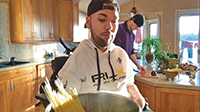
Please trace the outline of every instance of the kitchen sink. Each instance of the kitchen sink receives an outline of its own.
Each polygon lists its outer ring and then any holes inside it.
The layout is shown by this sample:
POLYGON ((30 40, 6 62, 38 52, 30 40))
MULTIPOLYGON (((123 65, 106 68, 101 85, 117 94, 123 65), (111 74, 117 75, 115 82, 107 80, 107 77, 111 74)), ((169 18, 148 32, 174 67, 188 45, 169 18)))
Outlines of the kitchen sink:
POLYGON ((1 62, 0 64, 0 68, 2 68, 14 66, 25 64, 29 63, 31 62, 25 61, 15 61, 11 62, 1 62))

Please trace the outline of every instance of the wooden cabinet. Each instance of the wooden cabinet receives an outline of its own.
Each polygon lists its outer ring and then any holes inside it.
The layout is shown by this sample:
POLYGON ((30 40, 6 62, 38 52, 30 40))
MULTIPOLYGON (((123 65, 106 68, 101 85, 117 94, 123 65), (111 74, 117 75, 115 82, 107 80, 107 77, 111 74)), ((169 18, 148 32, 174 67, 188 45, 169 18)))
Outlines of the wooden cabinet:
POLYGON ((67 40, 72 41, 73 41, 74 29, 74 27, 78 26, 78 17, 79 11, 78 2, 71 0, 10 0, 10 31, 11 41, 17 43, 28 42, 56 40, 58 41, 60 37, 62 37, 67 40))
POLYGON ((11 86, 11 92, 10 97, 12 100, 11 99, 12 108, 12 112, 17 111, 15 110, 20 110, 22 108, 30 106, 30 105, 32 102, 32 85, 31 87, 32 82, 31 77, 32 79, 31 74, 32 73, 25 75, 14 78, 10 80, 12 88, 11 86))
POLYGON ((154 109, 155 103, 154 105, 155 99, 155 95, 154 97, 155 93, 155 88, 152 86, 142 83, 138 81, 135 81, 135 83, 137 86, 139 90, 143 96, 144 98, 145 96, 148 100, 149 107, 153 110, 156 110, 154 109))
POLYGON ((14 42, 31 42, 35 40, 42 40, 40 26, 40 18, 39 16, 40 12, 39 7, 40 5, 38 1, 40 0, 10 0, 10 31, 11 41, 14 42))
POLYGON ((38 88, 37 86, 38 90, 38 94, 39 93, 40 87, 41 84, 46 80, 45 77, 49 78, 47 79, 50 80, 50 78, 53 73, 53 71, 51 67, 51 63, 45 63, 47 64, 43 64, 37 65, 36 69, 37 67, 37 73, 38 81, 37 79, 38 83, 38 88))
POLYGON ((10 72, 1 72, 0 75, 0 94, 1 98, 0 103, 0 110, 3 112, 10 112, 10 96, 9 94, 10 90, 9 86, 10 88, 10 83, 8 79, 10 75, 10 72))
POLYGON ((21 68, 0 73, 0 77, 3 73, 3 76, 8 76, 2 80, 0 80, 0 90, 1 98, 0 103, 2 107, 1 106, 1 111, 5 110, 4 112, 10 112, 20 111, 25 108, 29 106, 34 103, 33 100, 33 94, 32 87, 33 89, 32 82, 32 77, 34 74, 34 67, 30 66, 31 67, 27 67, 21 68))
POLYGON ((32 42, 37 41, 52 40, 54 39, 53 30, 53 0, 10 0, 10 27, 11 41, 14 42, 32 42))
MULTIPOLYGON (((23 19, 22 24, 23 30, 20 31, 24 33, 23 34, 24 39, 23 38, 20 38, 24 40, 21 40, 22 41, 27 41, 42 40, 40 24, 40 10, 39 8, 40 4, 38 0, 21 0, 21 4, 22 8, 21 7, 22 15, 22 21, 23 19)), ((13 37, 11 35, 12 39, 11 37, 12 40, 19 41, 14 39, 17 39, 17 36, 16 38, 14 34, 13 37)))
POLYGON ((53 5, 53 0, 40 0, 41 6, 40 4, 41 14, 41 24, 42 36, 44 40, 54 40, 54 36, 53 23, 53 8, 54 10, 53 5))
POLYGON ((140 82, 136 80, 135 83, 143 96, 148 98, 149 107, 154 111, 157 112, 199 112, 200 107, 200 92, 196 90, 177 89, 167 88, 163 88, 151 86, 147 84, 140 82))
POLYGON ((56 40, 59 40, 60 37, 62 37, 66 40, 71 41, 73 41, 74 31, 74 27, 77 26, 78 26, 78 17, 79 11, 78 2, 77 2, 73 0, 53 0, 55 9, 54 10, 54 15, 55 13, 54 20, 54 27, 55 31, 54 33, 56 40))
POLYGON ((156 99, 156 112, 198 112, 200 111, 199 108, 200 108, 199 105, 200 96, 199 91, 191 90, 178 89, 162 88, 157 88, 156 91, 156 95, 155 93, 156 99))

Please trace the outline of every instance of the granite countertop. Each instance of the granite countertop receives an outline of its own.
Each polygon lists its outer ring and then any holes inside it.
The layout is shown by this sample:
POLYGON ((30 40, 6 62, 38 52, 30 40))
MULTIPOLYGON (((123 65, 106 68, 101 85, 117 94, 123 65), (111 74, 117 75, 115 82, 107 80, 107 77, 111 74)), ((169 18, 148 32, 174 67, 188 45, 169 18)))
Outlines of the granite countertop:
POLYGON ((135 79, 136 80, 152 86, 157 87, 173 88, 180 89, 185 89, 196 90, 200 90, 200 71, 197 71, 195 74, 195 79, 189 79, 189 75, 181 73, 180 74, 176 76, 174 81, 170 80, 167 80, 165 75, 161 74, 157 74, 160 76, 158 78, 148 77, 150 78, 139 76, 141 77, 138 77, 136 76, 140 74, 136 74, 135 79))
MULTIPOLYGON (((135 78, 135 80, 139 81, 152 86, 157 87, 173 88, 180 89, 185 89, 196 90, 200 90, 200 63, 197 63, 196 65, 198 69, 197 70, 195 73, 195 79, 191 80, 190 81, 189 75, 185 74, 185 71, 183 70, 176 76, 174 81, 169 81, 165 78, 167 77, 161 73, 157 75, 159 75, 159 78, 157 78, 153 77, 153 76, 149 78, 145 77, 137 77, 138 73, 136 73, 135 78)), ((149 74, 150 74, 152 70, 156 71, 156 65, 155 63, 151 64, 147 64, 142 60, 138 60, 138 61, 140 64, 141 65, 146 69, 146 73, 149 74)))
POLYGON ((27 61, 31 63, 28 63, 20 65, 12 66, 10 67, 0 68, 0 72, 8 71, 11 70, 25 67, 32 66, 36 66, 36 65, 48 63, 52 61, 54 59, 52 58, 44 58, 40 59, 32 59, 18 60, 16 61, 27 61))

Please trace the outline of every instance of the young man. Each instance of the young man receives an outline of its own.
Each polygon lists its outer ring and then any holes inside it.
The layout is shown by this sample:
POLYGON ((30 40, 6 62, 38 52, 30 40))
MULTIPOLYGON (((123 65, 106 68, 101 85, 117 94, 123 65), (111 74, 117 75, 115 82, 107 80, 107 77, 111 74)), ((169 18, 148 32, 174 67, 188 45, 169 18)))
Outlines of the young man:
POLYGON ((145 71, 145 68, 140 65, 137 60, 134 50, 134 44, 135 36, 133 32, 133 31, 139 29, 137 28, 143 26, 144 20, 143 16, 140 14, 136 14, 128 20, 124 22, 125 23, 119 25, 119 27, 116 37, 114 41, 115 44, 121 47, 126 51, 130 58, 140 71, 145 71))
POLYGON ((126 53, 123 49, 114 45, 113 43, 118 27, 119 12, 119 8, 118 3, 114 0, 91 0, 90 5, 89 3, 87 14, 85 27, 89 28, 91 32, 91 38, 81 42, 68 60, 58 74, 58 75, 62 82, 67 83, 67 88, 71 87, 75 87, 79 93, 89 93, 106 92, 123 95, 124 96, 129 97, 136 101, 143 109, 145 101, 138 89, 134 83, 134 74, 132 68, 133 64, 126 53))

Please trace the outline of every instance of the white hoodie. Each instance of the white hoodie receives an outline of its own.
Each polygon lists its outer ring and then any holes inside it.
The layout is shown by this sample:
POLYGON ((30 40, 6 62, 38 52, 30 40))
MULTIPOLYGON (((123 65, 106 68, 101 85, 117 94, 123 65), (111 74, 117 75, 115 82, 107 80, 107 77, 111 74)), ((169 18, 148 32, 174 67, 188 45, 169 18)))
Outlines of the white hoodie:
POLYGON ((133 64, 126 53, 123 49, 113 44, 110 45, 110 49, 104 52, 103 52, 96 47, 91 40, 83 40, 78 46, 62 68, 59 72, 58 75, 61 81, 65 83, 66 81, 67 83, 67 88, 71 87, 75 87, 77 89, 78 93, 88 93, 103 92, 107 92, 119 94, 127 97, 131 97, 130 96, 127 90, 127 86, 135 84, 134 83, 134 82, 133 64))

